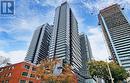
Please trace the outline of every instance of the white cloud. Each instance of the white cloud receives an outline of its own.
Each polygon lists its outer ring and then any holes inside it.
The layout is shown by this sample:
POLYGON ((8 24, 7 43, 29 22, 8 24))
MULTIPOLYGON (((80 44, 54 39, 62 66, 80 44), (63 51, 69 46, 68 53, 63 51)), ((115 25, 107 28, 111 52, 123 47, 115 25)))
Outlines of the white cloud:
MULTIPOLYGON (((18 19, 20 18, 17 19, 13 22, 10 24, 12 25, 14 29, 13 30, 14 32, 21 31, 19 32, 24 32, 28 33, 28 35, 24 35, 19 33, 19 36, 14 36, 16 40, 25 41, 29 42, 31 40, 34 30, 39 26, 45 23, 53 24, 54 12, 53 10, 47 13, 45 14, 47 15, 42 16, 44 15, 36 15, 29 17, 28 17, 25 19, 18 19)), ((12 31, 11 33, 13 33, 12 31)))
POLYGON ((105 60, 110 56, 107 50, 107 48, 105 44, 105 40, 103 38, 103 33, 101 31, 99 26, 89 26, 85 23, 85 19, 81 17, 79 13, 76 9, 77 8, 72 8, 72 10, 78 22, 79 28, 79 32, 83 32, 83 33, 87 34, 88 37, 91 45, 93 55, 96 60, 105 60))
POLYGON ((89 26, 88 29, 87 34, 88 32, 88 38, 90 42, 92 50, 93 55, 95 59, 100 60, 105 60, 110 56, 107 50, 107 46, 105 46, 105 41, 103 37, 103 33, 101 31, 98 26, 89 26))
MULTIPOLYGON (((29 13, 29 14, 24 16, 24 18, 19 17, 14 20, 11 22, 10 21, 12 27, 13 25, 14 29, 14 30, 18 30, 29 31, 33 31, 34 30, 39 26, 45 23, 53 24, 51 23, 53 23, 54 13, 55 15, 55 10, 51 10, 48 12, 44 13, 44 14, 40 12, 39 14, 37 11, 34 11, 29 9, 25 9, 27 10, 25 11, 26 13, 26 14, 29 13), (27 13, 26 11, 29 11, 27 13)), ((21 9, 23 8, 25 7, 21 7, 21 9)))
POLYGON ((49 12, 46 12, 46 14, 42 15, 42 13, 38 14, 37 12, 33 12, 37 14, 35 15, 36 14, 32 15, 30 16, 32 17, 27 17, 23 19, 19 18, 21 19, 17 19, 15 22, 12 23, 15 23, 15 27, 18 26, 20 26, 20 29, 25 30, 30 30, 28 31, 33 30, 34 30, 39 26, 45 23, 47 23, 52 24, 53 22, 53 20, 55 12, 54 10, 50 10, 49 12))
POLYGON ((56 7, 60 5, 62 3, 66 1, 70 3, 72 3, 76 1, 74 0, 35 0, 37 4, 41 4, 43 6, 51 6, 56 7))
POLYGON ((93 0, 95 1, 89 0, 82 0, 82 2, 87 9, 91 11, 89 12, 92 12, 96 14, 100 11, 98 10, 100 10, 113 4, 118 3, 120 5, 122 6, 120 7, 125 7, 126 9, 130 9, 130 0, 93 0))
POLYGON ((38 12, 39 11, 33 9, 31 10, 30 11, 29 5, 29 1, 26 1, 20 0, 22 4, 23 5, 18 6, 16 9, 16 17, 10 19, 9 23, 6 23, 5 26, 1 27, 0 28, 0 32, 4 31, 5 32, 6 32, 15 39, 13 40, 7 41, 1 40, 0 41, 0 45, 2 50, 0 50, 0 56, 4 56, 5 57, 10 58, 12 64, 13 63, 20 62, 24 60, 26 53, 26 51, 22 50, 24 48, 21 48, 21 50, 17 50, 9 51, 9 52, 5 50, 5 52, 3 48, 7 48, 5 47, 10 45, 10 42, 10 41, 14 41, 12 42, 11 43, 13 43, 17 41, 23 41, 27 42, 27 50, 30 43, 32 36, 34 30, 39 26, 43 24, 49 22, 47 23, 52 24, 53 22, 55 11, 56 10, 50 10, 50 11, 45 13, 43 12, 44 13, 38 12), (5 29, 6 25, 7 27, 11 27, 10 29, 6 28, 5 29), (24 12, 21 12, 22 11, 24 12))
POLYGON ((71 8, 76 19, 77 19, 79 32, 83 32, 84 30, 85 29, 86 29, 85 19, 81 17, 80 13, 78 12, 80 11, 76 11, 78 10, 74 7, 71 7, 71 8))
POLYGON ((66 0, 35 0, 36 2, 37 3, 42 5, 43 6, 54 6, 55 7, 59 5, 64 1, 66 0))
MULTIPOLYGON (((16 19, 17 20, 11 22, 11 25, 15 26, 13 30, 18 31, 32 31, 36 29, 36 27, 42 24, 47 22, 52 24, 55 12, 54 10, 50 10, 50 12, 46 12, 46 15, 38 14, 35 11, 29 10, 28 7, 23 7, 28 3, 24 3, 26 4, 20 6, 23 6, 18 8, 20 8, 19 11, 23 11, 21 10, 23 9, 30 12, 26 12, 27 14, 32 15, 25 18, 27 19, 24 18, 20 19, 22 18, 16 19), (26 9, 24 8, 28 8, 26 9), (31 14, 30 13, 31 11, 31 14)), ((104 42, 101 30, 97 27, 99 26, 89 26, 87 33, 89 34, 88 36, 92 49, 93 54, 96 59, 101 60, 105 60, 109 55, 108 53, 105 45, 104 42)), ((126 4, 128 7, 127 3, 128 4, 130 5, 130 0, 100 0, 96 0, 96 2, 90 2, 93 0, 89 0, 85 1, 86 0, 82 1, 85 7, 91 11, 93 11, 97 13, 99 10, 104 8, 105 7, 117 2, 122 4, 126 4)), ((4 51, 0 51, 0 55, 2 56, 9 57, 11 59, 11 63, 14 63, 23 61, 25 57, 26 53, 26 51, 22 50, 6 52, 4 51)), ((62 3, 64 1, 62 0, 35 0, 37 4, 39 4, 43 6, 51 6, 56 7, 62 3)), ((73 9, 76 18, 77 18, 80 30, 80 31, 84 31, 84 28, 87 26, 84 23, 84 19, 79 16, 79 12, 76 12, 76 9, 73 8, 72 11, 73 9)), ((28 45, 29 45, 31 38, 32 35, 26 36, 25 38, 25 35, 21 35, 16 37, 17 40, 24 40, 28 41, 28 45)), ((1 46, 6 43, 0 41, 0 46, 1 46)), ((74 0, 69 0, 70 3, 73 3, 74 0)), ((4 29, 0 29, 0 31, 5 31, 4 29)), ((5 30, 8 31, 13 31, 11 30, 5 30)))
POLYGON ((39 26, 45 23, 53 24, 54 17, 55 11, 56 10, 51 10, 45 13, 40 12, 36 12, 38 11, 34 9, 30 10, 29 5, 29 1, 25 1, 21 0, 21 3, 24 4, 17 7, 19 8, 16 8, 16 17, 9 20, 12 20, 8 22, 10 23, 4 24, 7 26, 2 27, 0 27, 0 32, 3 31, 5 31, 12 36, 15 40, 12 41, 21 41, 30 42, 30 41, 32 37, 32 35, 35 29, 39 26), (7 29, 9 28, 5 28, 8 27, 8 26, 12 28, 7 29), (24 12, 21 12, 22 11, 24 12))
POLYGON ((2 27, 0 27, 0 32, 7 32, 7 30, 2 27))
POLYGON ((3 40, 0 40, 0 46, 3 47, 8 45, 8 43, 3 40))
POLYGON ((10 62, 13 63, 17 63, 23 61, 24 61, 24 59, 26 55, 26 51, 22 50, 13 51, 7 52, 0 50, 0 56, 3 56, 7 58, 10 58, 10 62))
POLYGON ((74 9, 72 9, 73 12, 76 18, 77 19, 79 32, 83 32, 86 27, 85 22, 84 24, 85 21, 86 20, 79 15, 78 16, 78 12, 74 9))

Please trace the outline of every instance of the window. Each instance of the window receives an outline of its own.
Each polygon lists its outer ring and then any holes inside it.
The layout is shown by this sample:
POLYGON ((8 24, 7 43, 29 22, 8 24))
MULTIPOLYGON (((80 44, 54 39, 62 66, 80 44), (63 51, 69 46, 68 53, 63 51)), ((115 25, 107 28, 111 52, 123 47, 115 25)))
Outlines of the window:
POLYGON ((14 69, 14 67, 13 65, 11 69, 14 69))
POLYGON ((33 83, 33 81, 29 81, 29 83, 33 83))
POLYGON ((23 66, 27 69, 29 69, 31 67, 27 65, 23 66))
POLYGON ((23 76, 27 76, 29 74, 27 72, 23 72, 22 75, 23 76))
POLYGON ((35 75, 33 74, 31 74, 30 77, 35 78, 35 75))
POLYGON ((12 67, 9 67, 9 69, 10 71, 12 67))
POLYGON ((40 76, 37 76, 38 81, 40 78, 40 76))
POLYGON ((4 70, 2 69, 0 71, 1 72, 4 70))
POLYGON ((3 74, 3 78, 6 77, 6 74, 3 74))
POLYGON ((36 71, 36 68, 32 67, 32 71, 36 71))
POLYGON ((8 74, 9 78, 12 74, 10 73, 8 74))
POLYGON ((7 77, 8 75, 9 74, 4 75, 7 77))
POLYGON ((5 83, 9 83, 9 80, 6 80, 5 83))
POLYGON ((4 81, 1 82, 4 83, 4 81))
POLYGON ((20 80, 20 82, 18 83, 26 83, 26 80, 20 80))
POLYGON ((1 75, 0 78, 1 78, 5 77, 1 75))
POLYGON ((8 69, 6 68, 3 70, 6 71, 8 69))

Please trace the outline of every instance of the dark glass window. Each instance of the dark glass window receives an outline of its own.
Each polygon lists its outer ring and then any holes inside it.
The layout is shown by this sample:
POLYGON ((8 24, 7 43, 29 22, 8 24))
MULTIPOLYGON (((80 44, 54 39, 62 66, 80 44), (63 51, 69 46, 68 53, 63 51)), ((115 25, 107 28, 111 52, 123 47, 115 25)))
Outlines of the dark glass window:
POLYGON ((36 68, 32 67, 32 71, 36 71, 36 68))
POLYGON ((27 69, 29 69, 31 67, 27 65, 23 66, 27 69))
POLYGON ((6 80, 5 83, 9 83, 9 80, 6 80))
POLYGON ((1 72, 4 70, 2 69, 0 71, 1 72))
POLYGON ((31 74, 30 77, 35 78, 35 75, 33 74, 31 74))
POLYGON ((22 75, 23 76, 27 76, 29 74, 27 72, 23 72, 22 75))
POLYGON ((4 81, 1 82, 4 83, 4 81))
POLYGON ((26 80, 20 80, 20 82, 18 83, 26 83, 26 80))
POLYGON ((33 81, 29 81, 29 83, 33 83, 33 81))

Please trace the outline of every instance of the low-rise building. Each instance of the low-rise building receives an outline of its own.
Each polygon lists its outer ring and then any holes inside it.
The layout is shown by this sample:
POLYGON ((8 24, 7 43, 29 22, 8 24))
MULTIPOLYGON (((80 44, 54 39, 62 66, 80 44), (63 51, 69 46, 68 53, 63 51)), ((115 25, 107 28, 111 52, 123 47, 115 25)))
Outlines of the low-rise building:
POLYGON ((30 64, 32 63, 25 62, 21 62, 16 64, 15 64, 8 66, 7 66, 0 68, 0 83, 40 83, 41 82, 39 77, 37 76, 36 75, 36 65, 30 64))

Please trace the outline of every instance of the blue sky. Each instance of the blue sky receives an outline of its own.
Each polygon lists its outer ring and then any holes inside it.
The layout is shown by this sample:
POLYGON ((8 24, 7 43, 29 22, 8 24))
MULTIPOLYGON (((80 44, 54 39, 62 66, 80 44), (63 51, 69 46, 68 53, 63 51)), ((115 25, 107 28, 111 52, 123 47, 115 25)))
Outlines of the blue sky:
MULTIPOLYGON (((34 30, 39 26, 45 23, 53 24, 54 16, 55 12, 55 8, 65 1, 66 0, 15 0, 15 14, 16 15, 7 17, 1 16, 0 17, 0 56, 10 57, 12 63, 23 61, 28 49, 34 30)), ((104 41, 100 26, 98 26, 98 20, 97 15, 100 9, 102 9, 106 7, 115 3, 122 5, 120 6, 125 8, 125 10, 123 10, 129 21, 130 17, 130 0, 68 0, 69 3, 76 18, 78 22, 79 27, 79 31, 87 34, 92 48, 93 55, 96 59, 101 60, 105 60, 109 55, 105 44, 104 41)))

